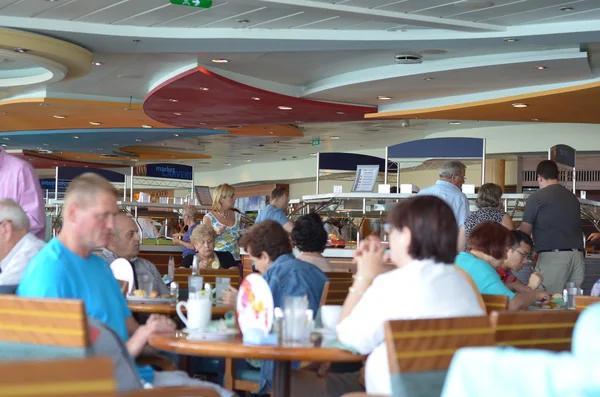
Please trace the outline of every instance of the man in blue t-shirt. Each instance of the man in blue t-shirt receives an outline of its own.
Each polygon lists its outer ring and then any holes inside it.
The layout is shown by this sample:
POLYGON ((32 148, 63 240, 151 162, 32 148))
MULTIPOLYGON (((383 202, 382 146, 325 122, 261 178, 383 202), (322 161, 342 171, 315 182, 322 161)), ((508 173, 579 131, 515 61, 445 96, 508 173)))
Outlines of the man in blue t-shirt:
MULTIPOLYGON (((114 226, 114 219, 118 212, 117 201, 117 190, 105 179, 97 174, 87 173, 76 178, 69 184, 63 206, 63 227, 58 236, 50 241, 30 262, 23 276, 16 295, 29 297, 79 299, 84 302, 87 315, 103 322, 115 331, 124 342, 130 355, 134 357, 138 357, 146 345, 149 337, 155 334, 173 334, 176 327, 174 322, 166 316, 152 315, 144 325, 140 325, 133 317, 122 294, 118 283, 112 274, 110 267, 104 260, 91 253, 94 249, 106 247, 110 241, 114 226)), ((228 397, 235 394, 216 385, 190 378, 182 372, 176 371, 155 372, 149 367, 142 367, 139 372, 143 380, 156 386, 198 386, 216 388, 221 396, 228 397)))
POLYGON ((256 219, 255 224, 259 223, 266 220, 272 220, 279 223, 290 234, 294 227, 294 223, 289 220, 284 211, 289 206, 289 191, 282 187, 277 187, 272 192, 270 198, 270 204, 260 211, 256 219))

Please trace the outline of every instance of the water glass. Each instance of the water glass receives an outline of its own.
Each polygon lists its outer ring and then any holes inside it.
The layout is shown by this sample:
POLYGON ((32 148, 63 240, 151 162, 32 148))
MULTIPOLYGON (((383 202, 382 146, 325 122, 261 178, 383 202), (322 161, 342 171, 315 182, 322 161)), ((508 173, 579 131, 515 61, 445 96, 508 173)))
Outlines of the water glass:
POLYGON ((142 274, 138 275, 138 287, 139 289, 144 291, 146 297, 150 297, 152 293, 153 289, 153 281, 152 277, 148 274, 142 274))
POLYGON ((231 278, 227 277, 216 277, 215 289, 216 291, 216 300, 218 304, 221 301, 225 291, 226 291, 230 288, 231 278))
POLYGON ((310 334, 309 324, 307 316, 308 306, 308 300, 306 296, 298 297, 285 296, 283 304, 283 330, 282 334, 283 340, 283 344, 287 346, 303 346, 307 344, 310 334))
POLYGON ((200 297, 200 293, 203 289, 203 283, 204 281, 202 276, 189 276, 188 279, 188 300, 192 299, 196 299, 200 297))

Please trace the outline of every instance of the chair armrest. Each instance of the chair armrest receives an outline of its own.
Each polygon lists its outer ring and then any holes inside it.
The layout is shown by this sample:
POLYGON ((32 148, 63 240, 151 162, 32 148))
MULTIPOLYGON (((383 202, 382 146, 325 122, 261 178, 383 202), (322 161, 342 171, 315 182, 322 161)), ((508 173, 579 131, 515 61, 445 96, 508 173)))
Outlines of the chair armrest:
POLYGON ((162 397, 166 396, 173 397, 220 397, 219 392, 213 389, 200 387, 193 387, 183 386, 181 387, 162 387, 150 389, 137 390, 132 392, 121 394, 122 397, 162 397))
POLYGON ((165 371, 175 371, 179 369, 174 365, 172 361, 165 357, 158 355, 142 355, 137 358, 136 361, 137 364, 144 366, 150 365, 161 369, 165 371))

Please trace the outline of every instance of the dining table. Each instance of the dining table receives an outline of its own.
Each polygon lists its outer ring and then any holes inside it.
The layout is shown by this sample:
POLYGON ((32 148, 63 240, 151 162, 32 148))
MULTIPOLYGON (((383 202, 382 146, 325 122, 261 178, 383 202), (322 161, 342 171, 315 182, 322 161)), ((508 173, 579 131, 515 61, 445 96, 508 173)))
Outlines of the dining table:
POLYGON ((216 357, 234 359, 251 359, 274 360, 274 373, 271 393, 273 397, 290 397, 290 381, 292 362, 298 361, 307 362, 325 362, 348 363, 362 362, 365 357, 359 354, 355 354, 349 351, 331 347, 321 347, 315 346, 301 347, 245 344, 240 337, 222 341, 202 341, 186 339, 185 334, 177 333, 171 336, 161 335, 151 335, 148 341, 149 345, 159 350, 191 356, 216 357))
MULTIPOLYGON (((176 305, 172 304, 163 304, 141 303, 135 303, 129 302, 128 307, 132 313, 155 314, 160 314, 172 316, 177 314, 176 309, 176 305)), ((224 317, 226 313, 233 310, 233 308, 229 306, 217 305, 212 307, 212 318, 220 318, 224 317)), ((181 308, 184 313, 186 311, 185 306, 181 308)))

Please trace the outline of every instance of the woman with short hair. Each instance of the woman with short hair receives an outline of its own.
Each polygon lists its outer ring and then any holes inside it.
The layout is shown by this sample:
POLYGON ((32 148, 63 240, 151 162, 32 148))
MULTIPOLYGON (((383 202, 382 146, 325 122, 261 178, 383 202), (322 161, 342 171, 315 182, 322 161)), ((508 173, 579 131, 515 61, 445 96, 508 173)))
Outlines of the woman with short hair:
POLYGON ((196 253, 195 248, 190 239, 192 233, 194 229, 198 224, 196 221, 197 212, 195 207, 187 204, 183 209, 182 214, 184 226, 188 229, 183 233, 177 233, 173 234, 173 244, 183 246, 181 266, 184 267, 190 267, 193 262, 193 258, 196 253))
POLYGON ((222 268, 227 269, 236 265, 236 262, 229 252, 219 252, 214 250, 217 236, 215 230, 210 225, 200 224, 193 231, 191 237, 191 242, 194 246, 197 252, 196 256, 198 259, 199 269, 217 269, 222 268))
POLYGON ((240 262, 240 251, 238 241, 241 234, 240 224, 241 214, 233 210, 235 202, 235 190, 233 186, 226 184, 221 184, 213 191, 213 197, 212 210, 205 215, 202 223, 213 227, 217 235, 215 246, 215 251, 224 252, 229 252, 233 257, 235 261, 240 262))
POLYGON ((309 213, 298 218, 295 223, 295 227, 292 231, 291 235, 292 241, 296 247, 301 252, 295 257, 298 259, 316 266, 324 272, 332 272, 333 268, 327 259, 322 254, 326 247, 328 236, 320 216, 315 213, 309 213))
POLYGON ((503 192, 501 187, 494 183, 486 183, 481 186, 478 192, 478 196, 476 200, 476 204, 479 210, 469 215, 459 232, 458 245, 459 252, 466 250, 466 242, 472 230, 478 225, 483 222, 495 222, 501 224, 509 230, 514 230, 511 216, 504 211, 502 207, 502 198, 503 192))

